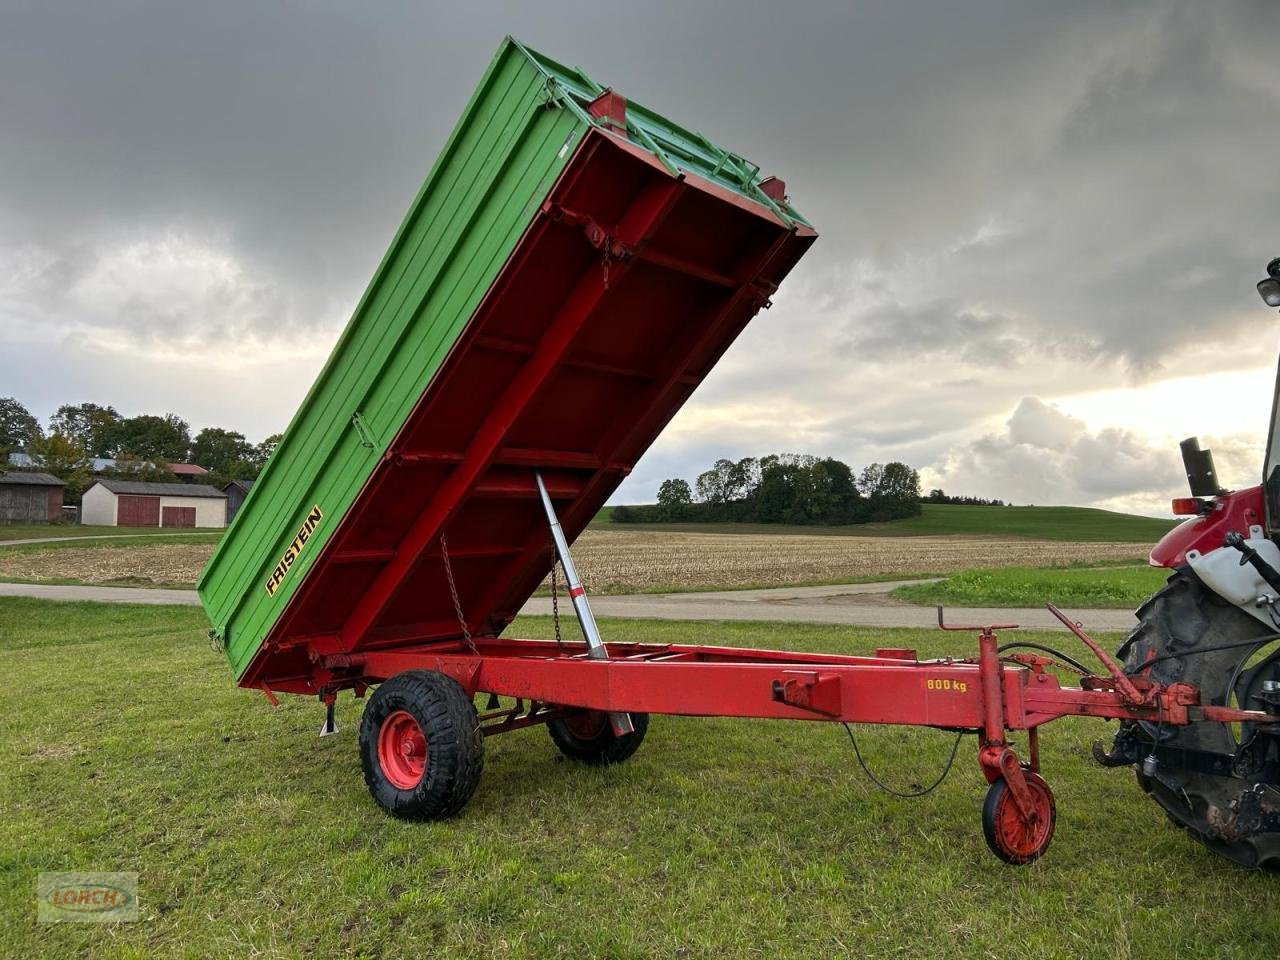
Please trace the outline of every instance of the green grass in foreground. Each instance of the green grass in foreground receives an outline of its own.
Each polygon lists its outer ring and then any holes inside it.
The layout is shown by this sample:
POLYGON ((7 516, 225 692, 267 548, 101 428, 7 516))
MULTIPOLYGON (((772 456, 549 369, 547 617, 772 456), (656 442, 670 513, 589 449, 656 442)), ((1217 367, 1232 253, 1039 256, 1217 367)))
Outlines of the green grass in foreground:
POLYGON ((149 528, 60 524, 15 524, 0 526, 0 542, 25 539, 107 537, 115 538, 128 537, 168 536, 188 537, 202 534, 220 538, 223 528, 198 528, 190 530, 176 530, 172 528, 149 528))
POLYGON ((592 522, 593 529, 727 533, 870 536, 929 536, 959 534, 1078 541, 1119 541, 1154 542, 1175 525, 1173 521, 1120 513, 1092 508, 1035 506, 997 507, 924 504, 922 516, 887 523, 823 526, 728 523, 636 524, 614 524, 610 519, 611 508, 605 508, 592 522))
POLYGON ((1038 607, 1049 601, 1062 606, 1093 608, 1134 608, 1163 585, 1170 574, 1168 570, 1146 566, 1123 566, 1119 567, 1059 568, 1002 568, 965 571, 936 583, 905 586, 892 591, 891 597, 916 603, 987 607, 1038 607))
MULTIPOLYGON (((1280 937, 1280 878, 1238 869, 1193 843, 1140 794, 1128 770, 1102 771, 1088 759, 1088 742, 1115 729, 1100 721, 1062 721, 1042 737, 1043 763, 1059 799, 1057 840, 1044 861, 1011 869, 987 854, 978 819, 985 785, 966 746, 949 781, 923 801, 891 799, 864 781, 841 728, 831 724, 657 717, 638 756, 618 769, 590 769, 563 760, 538 728, 490 739, 484 783, 466 811, 450 823, 410 824, 388 819, 370 801, 360 775, 355 736, 360 706, 347 695, 339 702, 340 735, 319 740, 320 705, 289 697, 273 712, 261 695, 234 688, 221 657, 207 646, 199 610, 0 599, 0 642, 11 692, 0 742, 0 957, 716 957, 902 957, 1247 958, 1271 956, 1280 937), (69 869, 129 870, 139 872, 142 920, 121 926, 34 924, 36 872, 69 869)), ((608 637, 866 652, 878 643, 913 644, 928 656, 973 650, 965 635, 802 626, 605 621, 608 637)), ((952 740, 938 731, 864 728, 859 735, 869 763, 900 788, 933 779, 952 740)), ((521 635, 550 636, 548 619, 520 621, 521 635)))

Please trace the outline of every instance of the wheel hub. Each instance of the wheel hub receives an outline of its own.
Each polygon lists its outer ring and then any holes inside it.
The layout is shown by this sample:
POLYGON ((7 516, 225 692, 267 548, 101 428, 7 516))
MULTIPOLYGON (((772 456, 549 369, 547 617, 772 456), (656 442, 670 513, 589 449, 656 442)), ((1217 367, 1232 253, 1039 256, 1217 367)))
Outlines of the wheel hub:
POLYGON ((425 772, 428 758, 427 743, 421 727, 415 717, 406 710, 397 710, 386 717, 379 732, 378 743, 378 759, 384 775, 397 789, 406 790, 412 789, 420 783, 425 772))

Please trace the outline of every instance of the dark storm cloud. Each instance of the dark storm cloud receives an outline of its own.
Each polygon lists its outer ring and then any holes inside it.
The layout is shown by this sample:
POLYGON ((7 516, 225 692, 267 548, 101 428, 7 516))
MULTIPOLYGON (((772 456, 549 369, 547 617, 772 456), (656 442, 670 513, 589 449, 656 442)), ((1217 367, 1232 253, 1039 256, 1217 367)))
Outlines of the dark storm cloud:
POLYGON ((1275 245, 1274 163, 1280 146, 1280 8, 1270 3, 727 3, 217 4, 6 3, 0 33, 0 395, 16 393, 43 415, 65 400, 129 401, 263 434, 284 426, 264 413, 300 399, 502 35, 508 31, 700 129, 787 180, 795 203, 817 223, 823 238, 648 461, 687 474, 708 454, 742 456, 804 444, 857 462, 899 456, 942 468, 1028 396, 1054 396, 1188 371, 1256 367, 1272 348, 1251 284, 1275 245), (261 404, 267 362, 285 372, 277 404, 261 404), (744 415, 751 430, 724 429, 744 415))

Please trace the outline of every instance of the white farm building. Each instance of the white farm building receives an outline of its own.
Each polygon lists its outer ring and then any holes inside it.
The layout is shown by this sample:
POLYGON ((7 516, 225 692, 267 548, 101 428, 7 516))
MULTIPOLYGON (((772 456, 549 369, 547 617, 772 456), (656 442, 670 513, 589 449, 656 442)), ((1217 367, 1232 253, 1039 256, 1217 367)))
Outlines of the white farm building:
POLYGON ((83 494, 80 522, 87 525, 150 527, 226 527, 226 494, 211 486, 185 483, 166 483, 112 480, 99 480, 83 494))

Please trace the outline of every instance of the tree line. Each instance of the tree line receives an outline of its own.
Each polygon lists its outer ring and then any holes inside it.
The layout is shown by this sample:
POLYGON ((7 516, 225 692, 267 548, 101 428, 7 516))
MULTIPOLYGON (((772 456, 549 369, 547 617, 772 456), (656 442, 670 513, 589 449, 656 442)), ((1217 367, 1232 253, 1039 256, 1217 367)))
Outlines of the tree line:
POLYGON ((8 464, 10 453, 24 452, 32 459, 33 468, 53 474, 65 482, 64 501, 74 505, 93 480, 93 458, 115 458, 116 466, 100 473, 107 476, 137 480, 177 482, 168 465, 176 463, 196 463, 210 472, 201 481, 219 487, 235 479, 255 479, 281 438, 277 433, 254 445, 240 432, 209 426, 192 436, 188 422, 175 414, 123 416, 114 407, 88 403, 60 405, 44 427, 15 397, 0 397, 0 469, 13 469, 8 464))
POLYGON ((667 479, 660 485, 656 504, 614 507, 612 515, 614 522, 736 522, 841 525, 901 519, 921 514, 920 480, 917 471, 902 462, 872 463, 856 475, 849 465, 835 458, 788 454, 773 454, 759 458, 719 459, 692 483, 680 478, 667 479))
POLYGON ((962 505, 997 506, 1011 505, 1000 499, 986 498, 971 496, 965 496, 947 495, 942 488, 935 488, 922 498, 923 502, 933 504, 962 505))

